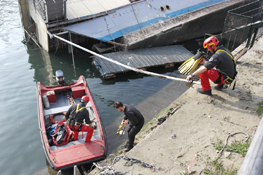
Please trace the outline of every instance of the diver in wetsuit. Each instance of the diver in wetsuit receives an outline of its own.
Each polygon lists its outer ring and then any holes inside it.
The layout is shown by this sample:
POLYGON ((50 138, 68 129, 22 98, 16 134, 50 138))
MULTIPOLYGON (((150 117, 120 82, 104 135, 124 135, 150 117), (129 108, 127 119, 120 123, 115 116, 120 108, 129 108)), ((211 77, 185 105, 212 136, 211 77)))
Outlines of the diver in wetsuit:
POLYGON ((133 147, 134 142, 135 138, 135 135, 140 131, 144 124, 144 118, 142 114, 134 107, 130 105, 124 104, 123 106, 122 102, 118 101, 114 103, 113 107, 117 110, 121 112, 124 112, 125 115, 123 121, 122 120, 123 125, 128 125, 129 123, 129 127, 127 131, 128 132, 128 136, 127 149, 124 151, 126 152, 130 151, 133 147))

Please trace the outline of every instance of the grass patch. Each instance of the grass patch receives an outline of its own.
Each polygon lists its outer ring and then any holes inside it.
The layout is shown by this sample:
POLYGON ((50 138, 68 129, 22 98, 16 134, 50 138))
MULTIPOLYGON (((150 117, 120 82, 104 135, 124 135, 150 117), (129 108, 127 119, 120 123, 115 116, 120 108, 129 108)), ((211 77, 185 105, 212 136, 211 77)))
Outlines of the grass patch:
MULTIPOLYGON (((226 151, 233 152, 240 154, 241 154, 244 158, 247 152, 251 142, 250 141, 246 142, 241 142, 235 141, 237 142, 232 142, 231 145, 227 145, 225 148, 226 151)), ((222 141, 223 140, 217 139, 217 143, 214 145, 217 150, 221 150, 222 149, 224 145, 222 141)))
POLYGON ((217 140, 217 141, 214 145, 215 149, 217 150, 221 150, 223 147, 224 146, 222 140, 218 139, 217 140))
POLYGON ((208 162, 208 164, 210 168, 205 168, 203 171, 204 174, 207 175, 236 175, 238 170, 236 169, 232 169, 234 170, 227 168, 225 169, 223 166, 222 162, 218 160, 214 160, 210 162, 208 162))
POLYGON ((258 104, 258 108, 256 110, 257 113, 260 118, 262 118, 263 114, 263 101, 259 103, 258 104))
POLYGON ((230 121, 230 117, 224 117, 224 121, 230 122, 228 121, 230 121))
MULTIPOLYGON (((216 159, 216 160, 209 161, 208 159, 207 163, 207 167, 202 172, 206 175, 237 175, 238 169, 226 168, 225 169, 222 162, 220 159, 216 159)), ((227 145, 224 149, 225 151, 234 152, 240 154, 244 157, 245 157, 251 142, 250 141, 246 142, 242 142, 237 141, 233 142, 229 145, 227 145)), ((224 146, 223 140, 217 139, 217 143, 213 144, 216 150, 222 150, 222 149, 224 146)))

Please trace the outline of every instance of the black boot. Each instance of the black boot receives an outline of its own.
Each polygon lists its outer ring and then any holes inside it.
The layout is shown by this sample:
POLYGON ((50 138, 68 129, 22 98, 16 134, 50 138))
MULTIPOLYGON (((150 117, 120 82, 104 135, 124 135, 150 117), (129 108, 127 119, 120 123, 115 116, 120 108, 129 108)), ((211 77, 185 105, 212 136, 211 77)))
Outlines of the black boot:
POLYGON ((197 91, 202 94, 209 95, 213 95, 211 93, 211 89, 206 91, 205 91, 201 88, 197 88, 197 91))
POLYGON ((223 85, 218 85, 214 87, 216 90, 221 91, 223 89, 224 85, 222 84, 223 85))
POLYGON ((133 147, 134 146, 130 147, 130 146, 126 148, 128 149, 125 149, 125 153, 126 152, 130 151, 133 147))
POLYGON ((124 146, 124 148, 127 148, 129 146, 129 142, 128 140, 124 146))

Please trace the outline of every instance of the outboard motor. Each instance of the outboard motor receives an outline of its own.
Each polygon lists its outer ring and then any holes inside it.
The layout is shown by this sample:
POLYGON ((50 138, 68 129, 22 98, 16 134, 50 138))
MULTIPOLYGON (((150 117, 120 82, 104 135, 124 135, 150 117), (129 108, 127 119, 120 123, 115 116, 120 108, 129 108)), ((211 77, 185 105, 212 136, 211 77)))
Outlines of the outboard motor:
POLYGON ((60 86, 63 86, 68 85, 64 80, 64 76, 62 71, 61 70, 57 70, 56 73, 56 80, 60 86))

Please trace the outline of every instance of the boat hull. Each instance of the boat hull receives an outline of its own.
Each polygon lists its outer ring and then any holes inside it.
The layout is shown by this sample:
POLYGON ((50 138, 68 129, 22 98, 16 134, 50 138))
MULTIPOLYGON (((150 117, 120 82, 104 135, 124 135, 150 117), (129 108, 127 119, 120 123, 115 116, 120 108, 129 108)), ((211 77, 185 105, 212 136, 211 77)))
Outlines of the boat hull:
POLYGON ((228 10, 235 8, 253 1, 254 0, 198 0, 194 1, 190 0, 182 1, 176 0, 172 1, 168 0, 151 0, 147 1, 141 1, 124 6, 117 9, 104 16, 93 19, 76 24, 70 25, 62 28, 71 32, 99 40, 105 42, 110 42, 114 41, 122 44, 125 48, 130 50, 135 49, 169 45, 178 43, 200 37, 204 36, 207 33, 213 34, 221 32, 224 26, 224 21, 228 10))
POLYGON ((74 167, 75 165, 79 165, 86 164, 102 160, 106 158, 107 152, 107 144, 104 129, 97 108, 90 92, 88 86, 84 77, 81 75, 77 82, 73 83, 68 86, 45 86, 40 82, 37 83, 38 114, 39 127, 42 144, 47 160, 52 168, 56 170, 62 170, 74 167), (67 144, 60 146, 55 145, 50 143, 49 134, 47 128, 47 126, 55 127, 56 124, 52 124, 48 119, 49 115, 54 115, 62 111, 66 112, 71 105, 73 101, 78 103, 82 95, 89 95, 90 100, 86 107, 88 110, 90 115, 90 119, 94 121, 95 129, 90 143, 85 142, 86 132, 80 132, 79 135, 78 140, 69 142, 67 144), (44 108, 46 107, 43 101, 43 96, 47 95, 50 104, 50 108, 44 108), (55 92, 50 94, 46 92, 55 92))

